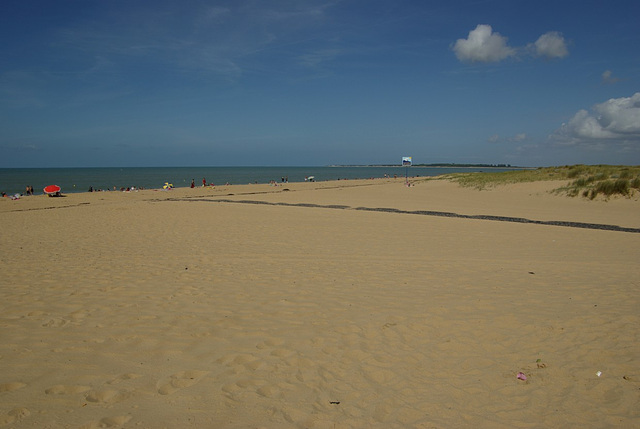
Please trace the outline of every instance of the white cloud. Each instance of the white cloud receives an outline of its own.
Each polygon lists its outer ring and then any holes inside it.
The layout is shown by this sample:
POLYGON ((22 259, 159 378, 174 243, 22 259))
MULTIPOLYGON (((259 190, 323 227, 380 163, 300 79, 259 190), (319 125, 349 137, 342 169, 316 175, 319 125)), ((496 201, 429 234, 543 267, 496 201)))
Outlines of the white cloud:
POLYGON ((492 26, 480 24, 474 30, 470 31, 467 39, 458 39, 452 48, 459 60, 466 62, 495 62, 500 61, 508 57, 515 55, 516 50, 507 45, 507 38, 492 30, 492 26))
POLYGON ((556 31, 552 31, 541 35, 533 45, 534 51, 537 56, 545 57, 550 59, 557 58, 565 58, 569 53, 566 43, 562 34, 556 31))
POLYGON ((524 133, 520 133, 510 138, 510 141, 514 142, 518 142, 522 141, 526 139, 526 134, 524 133))
POLYGON ((498 62, 510 57, 516 56, 520 53, 537 57, 542 57, 550 59, 566 57, 569 53, 566 41, 561 33, 556 31, 551 31, 542 35, 534 42, 522 47, 512 47, 507 44, 507 37, 493 31, 491 25, 480 25, 477 26, 474 30, 470 31, 467 39, 459 39, 453 44, 452 49, 459 60, 465 62, 498 62))
POLYGON ((626 146, 640 146, 640 91, 632 96, 612 99, 594 106, 591 113, 584 109, 577 112, 571 119, 551 136, 557 143, 575 145, 579 144, 602 147, 612 143, 621 143, 626 146))
POLYGON ((605 83, 612 84, 618 82, 620 79, 614 76, 611 70, 606 70, 602 73, 602 77, 603 83, 605 83))
POLYGON ((631 97, 625 98, 611 99, 604 103, 595 106, 595 110, 600 113, 599 122, 608 130, 616 134, 624 135, 627 134, 634 134, 640 136, 640 91, 631 97))
POLYGON ((520 142, 524 140, 526 140, 527 137, 525 133, 520 133, 510 137, 504 137, 504 138, 497 134, 495 134, 491 136, 487 139, 489 143, 508 142, 520 142))

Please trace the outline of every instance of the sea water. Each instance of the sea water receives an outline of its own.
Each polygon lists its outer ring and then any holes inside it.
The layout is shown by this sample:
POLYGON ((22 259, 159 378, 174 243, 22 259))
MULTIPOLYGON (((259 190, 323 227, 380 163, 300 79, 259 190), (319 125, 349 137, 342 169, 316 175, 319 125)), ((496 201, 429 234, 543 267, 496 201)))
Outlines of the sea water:
POLYGON ((508 171, 516 168, 503 168, 485 167, 481 168, 453 167, 432 167, 414 166, 410 167, 394 166, 344 166, 324 167, 157 167, 95 168, 0 168, 0 191, 10 195, 17 193, 25 193, 26 186, 33 186, 36 195, 41 194, 44 187, 50 185, 59 185, 64 193, 87 192, 89 189, 111 191, 129 187, 158 189, 169 183, 176 187, 189 187, 193 179, 196 186, 202 186, 203 179, 209 184, 219 185, 232 184, 268 183, 274 181, 302 182, 312 175, 315 181, 393 177, 435 176, 445 174, 461 172, 496 171, 508 171))

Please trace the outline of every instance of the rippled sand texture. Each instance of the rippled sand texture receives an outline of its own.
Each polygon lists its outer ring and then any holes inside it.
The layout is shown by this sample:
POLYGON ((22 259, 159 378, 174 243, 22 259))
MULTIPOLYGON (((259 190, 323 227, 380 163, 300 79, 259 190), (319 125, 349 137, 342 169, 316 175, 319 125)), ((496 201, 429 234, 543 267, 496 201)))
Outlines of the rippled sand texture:
POLYGON ((70 195, 64 198, 29 197, 18 201, 0 201, 2 276, 0 280, 0 427, 25 428, 195 427, 264 428, 632 427, 640 425, 640 233, 405 213, 416 210, 614 225, 640 229, 639 200, 589 201, 549 195, 552 184, 515 185, 479 192, 441 181, 419 182, 407 189, 400 180, 378 180, 206 189, 70 195), (375 212, 356 208, 396 209, 375 212))

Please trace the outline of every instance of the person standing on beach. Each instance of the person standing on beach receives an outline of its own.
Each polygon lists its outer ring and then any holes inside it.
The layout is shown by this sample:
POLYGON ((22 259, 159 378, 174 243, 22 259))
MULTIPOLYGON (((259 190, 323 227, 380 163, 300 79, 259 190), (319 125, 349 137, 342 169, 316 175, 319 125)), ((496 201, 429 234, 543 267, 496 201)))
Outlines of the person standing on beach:
POLYGON ((202 186, 205 187, 206 187, 206 178, 203 178, 202 181, 202 186))
POLYGON ((195 179, 192 179, 192 181, 190 187, 193 188, 195 187, 195 179))

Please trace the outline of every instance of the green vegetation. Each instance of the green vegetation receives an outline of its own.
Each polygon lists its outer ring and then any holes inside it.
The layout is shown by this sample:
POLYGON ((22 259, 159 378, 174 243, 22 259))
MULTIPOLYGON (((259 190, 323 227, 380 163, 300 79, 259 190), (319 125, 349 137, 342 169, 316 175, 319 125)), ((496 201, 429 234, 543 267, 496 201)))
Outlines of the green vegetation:
POLYGON ((573 166, 551 167, 502 172, 461 173, 446 175, 445 177, 463 186, 481 189, 505 184, 540 181, 556 181, 569 180, 568 184, 554 191, 574 197, 579 195, 586 198, 593 199, 599 195, 610 197, 614 195, 629 196, 640 189, 640 166, 580 165, 573 166))

